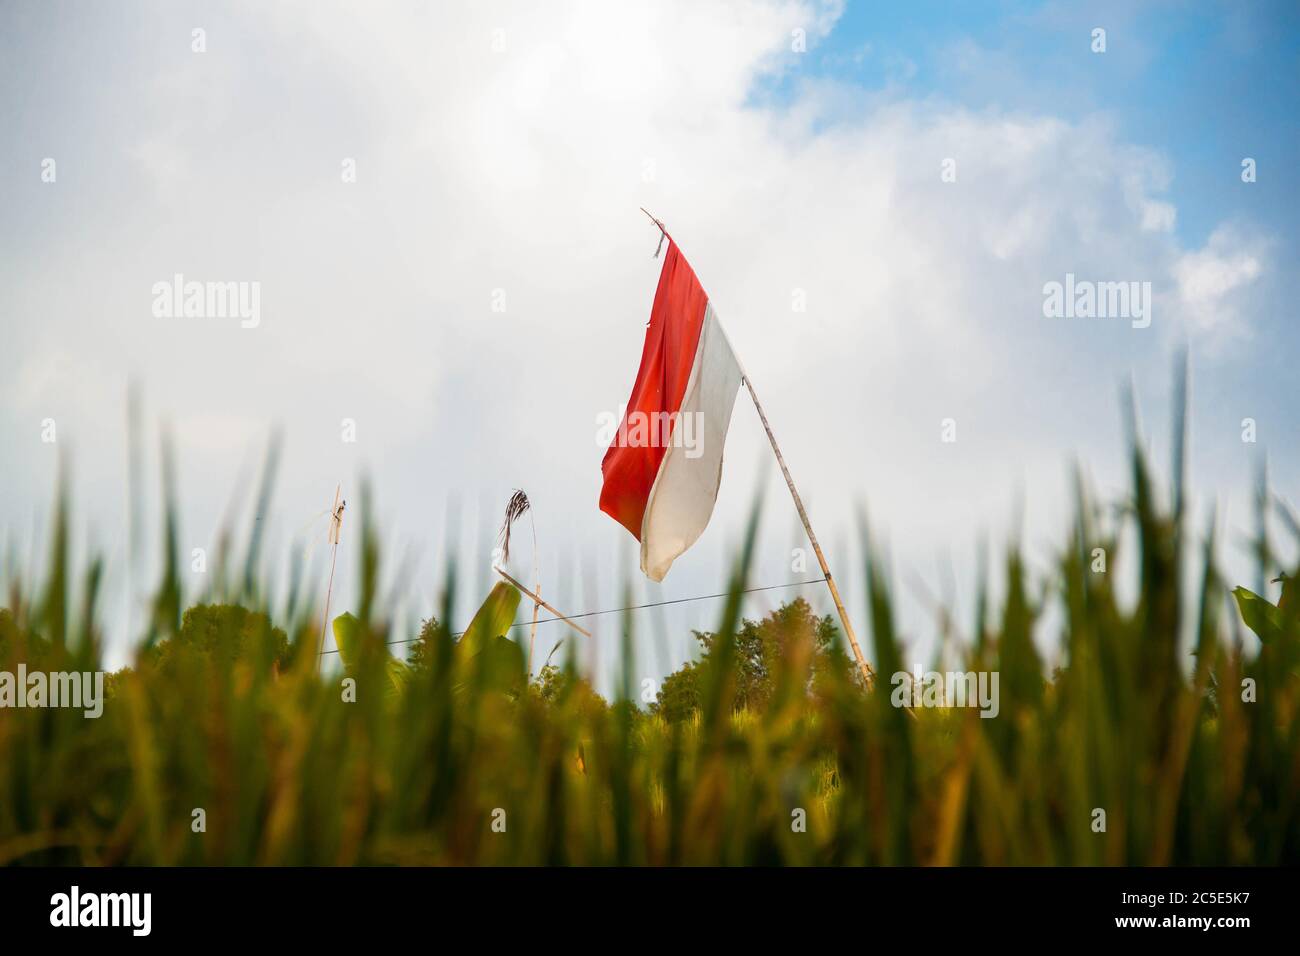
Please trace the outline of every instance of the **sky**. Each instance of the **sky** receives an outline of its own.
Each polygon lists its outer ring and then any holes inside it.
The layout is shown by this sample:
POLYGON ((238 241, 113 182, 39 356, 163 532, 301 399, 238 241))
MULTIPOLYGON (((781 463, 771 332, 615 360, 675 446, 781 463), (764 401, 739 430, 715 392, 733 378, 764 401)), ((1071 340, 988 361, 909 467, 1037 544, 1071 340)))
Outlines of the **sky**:
MULTIPOLYGON (((636 540, 598 509, 601 418, 628 399, 658 274, 657 231, 638 207, 663 219, 695 269, 754 384, 866 645, 860 514, 888 559, 907 653, 920 663, 937 647, 936 601, 969 622, 981 557, 1021 541, 1036 574, 1045 575, 1069 528, 1071 467, 1080 462, 1103 500, 1122 496, 1127 472, 1121 387, 1133 383, 1145 444, 1167 477, 1174 370, 1185 349, 1191 374, 1190 476, 1196 527, 1215 509, 1228 577, 1256 586, 1245 544, 1254 476, 1265 460, 1275 492, 1299 503, 1296 390, 1300 15, 1294 3, 463 3, 0 3, 0 517, 7 571, 41 560, 61 469, 69 484, 78 557, 106 556, 104 622, 111 665, 128 662, 160 548, 160 436, 174 440, 182 556, 214 551, 223 522, 250 527, 257 473, 272 435, 282 439, 274 496, 259 520, 271 579, 303 548, 318 592, 329 569, 324 515, 340 482, 349 504, 332 610, 354 606, 361 487, 368 480, 398 640, 439 607, 449 554, 459 559, 458 629, 489 586, 496 526, 513 488, 532 499, 543 593, 572 613, 721 592, 756 494, 764 504, 751 584, 784 585, 818 576, 754 409, 744 394, 736 401, 717 507, 707 531, 659 585, 638 574, 636 540), (1045 315, 1045 287, 1066 281, 1150 283, 1147 318, 1045 315), (175 277, 258 289, 257 312, 185 317, 160 304, 175 277), (128 486, 128 390, 140 396, 143 514, 133 535, 128 486)), ((716 626, 721 602, 703 599, 631 614, 636 678, 653 682, 696 653, 689 630, 716 626)), ((606 691, 614 685, 623 618, 611 613, 565 642, 606 691)), ((802 585, 751 594, 745 612, 755 617, 797 594, 830 613, 824 585, 802 585)), ((538 630, 538 660, 564 635, 554 623, 538 630)), ((187 595, 200 595, 210 572, 188 570, 187 595)), ((531 580, 531 540, 511 561, 531 580)))

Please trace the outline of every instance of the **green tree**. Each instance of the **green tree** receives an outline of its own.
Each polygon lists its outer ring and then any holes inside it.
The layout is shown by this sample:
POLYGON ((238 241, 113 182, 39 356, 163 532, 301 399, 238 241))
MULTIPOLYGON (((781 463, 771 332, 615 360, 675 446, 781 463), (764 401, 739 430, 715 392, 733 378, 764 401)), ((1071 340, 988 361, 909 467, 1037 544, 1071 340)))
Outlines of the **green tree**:
POLYGON ((651 707, 652 712, 658 714, 670 722, 681 721, 700 708, 699 673, 699 663, 688 660, 682 667, 665 678, 651 707))
MULTIPOLYGON (((854 673, 843 650, 839 629, 831 616, 817 617, 806 600, 798 598, 784 604, 759 621, 744 619, 734 638, 735 693, 733 703, 735 709, 762 709, 774 691, 773 678, 778 662, 803 646, 809 647, 812 655, 810 690, 833 672, 840 676, 854 673)), ((720 636, 714 632, 694 631, 694 636, 704 652, 699 662, 689 662, 665 679, 651 709, 671 722, 682 719, 700 706, 699 682, 702 671, 712 664, 720 636)))
POLYGON ((281 666, 288 661, 290 647, 285 631, 274 626, 267 615, 234 604, 202 604, 190 607, 184 613, 180 630, 175 636, 159 643, 150 653, 155 663, 165 666, 174 654, 181 650, 194 651, 213 657, 224 655, 235 661, 259 659, 269 665, 281 666))
POLYGON ((548 705, 555 706, 566 704, 574 706, 577 711, 591 716, 604 712, 610 705, 592 686, 588 680, 570 669, 565 669, 553 664, 546 664, 533 679, 529 690, 548 705))
POLYGON ((416 639, 411 646, 407 659, 407 664, 413 671, 422 672, 429 669, 432 664, 432 651, 434 637, 442 627, 436 617, 432 617, 423 620, 416 639))
POLYGON ((46 659, 52 649, 51 643, 20 624, 10 609, 0 607, 0 663, 22 660, 30 664, 36 664, 46 659))

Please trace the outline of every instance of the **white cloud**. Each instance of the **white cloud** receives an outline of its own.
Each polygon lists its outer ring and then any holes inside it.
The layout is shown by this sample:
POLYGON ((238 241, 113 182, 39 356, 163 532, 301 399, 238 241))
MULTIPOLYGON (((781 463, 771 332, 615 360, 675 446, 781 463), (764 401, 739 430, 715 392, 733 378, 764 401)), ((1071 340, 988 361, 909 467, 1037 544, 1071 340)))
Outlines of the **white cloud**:
POLYGON ((1240 305, 1241 293, 1255 282, 1264 272, 1268 244, 1259 237, 1247 235, 1233 227, 1220 227, 1214 231, 1201 249, 1187 252, 1179 257, 1174 267, 1179 297, 1191 323, 1199 331, 1209 333, 1243 333, 1243 315, 1240 305))
POLYGON ((1172 232, 1176 222, 1176 208, 1173 204, 1161 201, 1148 199, 1143 201, 1141 205, 1141 228, 1145 231, 1172 232))
MULTIPOLYGON (((1108 122, 872 97, 826 81, 799 86, 789 108, 759 108, 749 101, 756 79, 795 69, 790 30, 802 26, 813 44, 834 23, 835 5, 667 3, 425 7, 259 4, 211 15, 208 53, 168 65, 203 95, 187 108, 148 75, 121 77, 97 94, 123 114, 140 164, 167 189, 141 184, 126 218, 93 195, 78 228, 91 248, 46 252, 16 265, 17 291, 0 291, 0 308, 62 290, 43 327, 25 330, 23 365, 56 346, 140 377, 153 409, 176 423, 179 450, 203 462, 182 495, 217 508, 235 479, 234 449, 279 422, 287 435, 280 496, 284 524, 295 528, 342 477, 367 469, 401 539, 433 551, 447 494, 485 501, 490 530, 510 488, 522 485, 535 503, 544 551, 591 555, 602 582, 581 582, 583 606, 617 601, 617 567, 635 568, 635 542, 596 509, 600 452, 592 446, 596 415, 628 397, 659 265, 648 258, 658 237, 637 206, 663 217, 701 277, 762 397, 828 549, 851 537, 853 505, 864 498, 904 564, 926 566, 940 552, 967 554, 979 531, 1007 528, 1016 486, 1029 488, 1030 528, 1050 526, 1064 511, 1063 461, 1074 451, 1098 461, 1102 480, 1120 473, 1113 383, 1133 370, 1158 393, 1166 381, 1173 314, 1158 314, 1152 329, 1042 318, 1042 283, 1076 276, 1175 285, 1205 328, 1228 322, 1234 293, 1262 275, 1263 257, 1217 238, 1195 253, 1179 248, 1163 162, 1121 140, 1108 122), (260 328, 151 319, 149 287, 176 272, 201 280, 260 280, 263 292, 260 328), (942 418, 958 419, 957 445, 938 442, 942 418), (340 418, 357 419, 358 443, 340 443, 340 418), (339 182, 341 158, 357 159, 357 183, 339 182), (941 181, 942 160, 956 159, 957 182, 941 181), (507 311, 490 310, 494 289, 505 290, 507 311), (807 312, 792 311, 793 290, 806 294, 807 312)), ((742 521, 765 440, 744 397, 737 404, 719 511, 701 543, 674 570, 666 587, 676 596, 717 590, 722 546, 742 521)), ((81 405, 87 431, 119 442, 124 418, 120 385, 81 405)), ((760 552, 760 577, 788 580, 787 505, 778 486, 768 500, 779 546, 760 552)), ((29 373, 28 396, 95 381, 67 371, 29 373)), ((130 63, 138 52, 173 40, 120 38, 130 63)))

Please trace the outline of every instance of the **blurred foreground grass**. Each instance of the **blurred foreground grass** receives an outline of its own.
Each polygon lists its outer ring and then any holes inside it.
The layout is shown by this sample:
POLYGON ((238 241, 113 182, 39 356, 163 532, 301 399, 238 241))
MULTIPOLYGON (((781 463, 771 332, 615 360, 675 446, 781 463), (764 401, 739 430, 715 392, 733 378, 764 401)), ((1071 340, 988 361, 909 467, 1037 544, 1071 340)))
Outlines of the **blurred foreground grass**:
MULTIPOLYGON (((281 607, 266 607, 256 580, 257 532, 239 577, 220 559, 210 603, 183 615, 173 506, 167 505, 165 569, 134 667, 111 676, 103 717, 93 720, 74 709, 0 709, 0 864, 1268 864, 1300 862, 1300 608, 1244 605, 1263 641, 1246 631, 1213 562, 1214 546, 1184 513, 1180 462, 1170 494, 1158 495, 1143 455, 1133 452, 1131 495, 1110 510, 1091 502, 1080 480, 1075 521, 1048 581, 1031 586, 1018 552, 1005 556, 1006 595, 997 608, 982 596, 956 668, 1000 673, 1000 713, 982 720, 977 709, 899 709, 891 704, 890 675, 904 670, 884 567, 868 562, 870 655, 880 676, 874 692, 862 689, 830 623, 793 604, 761 624, 739 618, 756 520, 731 578, 731 595, 702 660, 675 676, 648 710, 631 701, 635 618, 624 621, 624 690, 608 705, 570 665, 527 682, 520 648, 485 631, 459 640, 434 621, 425 628, 409 666, 394 665, 387 642, 408 636, 391 632, 376 589, 380 546, 363 507, 360 532, 361 602, 345 622, 345 673, 317 674, 318 610, 295 588, 281 607), (1118 600, 1111 574, 1092 570, 1097 547, 1114 569, 1123 525, 1136 531, 1137 602, 1118 600), (1030 635, 1048 602, 1058 607, 1063 664, 1049 675, 1030 635), (1205 567, 1190 593, 1180 568, 1205 567), (198 807, 205 813, 205 831, 193 830, 198 807)), ((38 590, 14 576, 0 623, 0 669, 96 670, 99 563, 73 574, 63 506, 51 536, 52 563, 38 590)), ((1256 546, 1262 574, 1277 567, 1263 532, 1256 546)), ((458 620, 448 602, 436 619, 458 620)))

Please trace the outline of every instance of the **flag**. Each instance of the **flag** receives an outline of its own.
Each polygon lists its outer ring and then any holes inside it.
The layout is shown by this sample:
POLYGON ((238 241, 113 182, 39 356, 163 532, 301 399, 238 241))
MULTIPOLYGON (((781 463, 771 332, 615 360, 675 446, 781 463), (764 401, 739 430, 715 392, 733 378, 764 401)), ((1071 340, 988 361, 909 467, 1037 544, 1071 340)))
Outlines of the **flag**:
POLYGON ((736 396, 743 379, 741 368, 699 280, 670 236, 668 245, 646 333, 639 370, 621 424, 603 460, 600 507, 641 541, 640 568, 650 579, 661 582, 675 559, 700 538, 711 516, 721 479, 723 448, 736 396))

